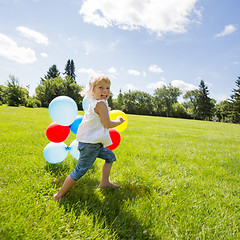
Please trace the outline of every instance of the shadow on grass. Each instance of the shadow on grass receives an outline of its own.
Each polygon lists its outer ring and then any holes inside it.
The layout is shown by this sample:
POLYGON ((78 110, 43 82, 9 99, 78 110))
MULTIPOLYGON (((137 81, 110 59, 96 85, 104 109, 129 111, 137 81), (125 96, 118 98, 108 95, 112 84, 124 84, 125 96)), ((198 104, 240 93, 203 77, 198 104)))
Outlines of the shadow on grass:
POLYGON ((63 162, 56 164, 51 164, 47 162, 46 161, 45 169, 46 171, 55 177, 58 177, 63 175, 66 176, 66 173, 69 172, 70 168, 68 164, 66 164, 63 160, 63 162))
MULTIPOLYGON (((72 159, 69 161, 64 161, 57 164, 53 164, 46 162, 45 169, 48 172, 53 176, 57 178, 64 175, 66 177, 69 173, 71 168, 74 169, 77 164, 77 160, 76 159, 72 160, 72 159)), ((88 171, 94 173, 98 170, 96 166, 96 164, 93 164, 88 171)))
POLYGON ((146 225, 138 220, 134 211, 138 206, 134 207, 134 210, 128 208, 133 208, 132 206, 136 198, 146 197, 150 195, 150 191, 147 187, 139 185, 132 185, 128 183, 123 184, 120 189, 98 189, 99 180, 86 177, 80 180, 73 189, 60 203, 64 207, 66 212, 74 211, 76 217, 79 217, 82 211, 86 212, 93 215, 93 224, 100 223, 103 227, 108 229, 120 239, 157 239, 152 234, 150 236, 146 225))
MULTIPOLYGON (((45 170, 51 175, 52 175, 54 180, 53 181, 55 185, 59 188, 61 187, 64 181, 69 174, 71 168, 71 164, 72 164, 72 168, 73 170, 77 163, 77 160, 73 160, 70 165, 69 162, 64 161, 57 164, 51 164, 47 162, 45 166, 45 170)), ((95 173, 97 170, 96 164, 93 164, 89 169, 87 174, 95 173)))

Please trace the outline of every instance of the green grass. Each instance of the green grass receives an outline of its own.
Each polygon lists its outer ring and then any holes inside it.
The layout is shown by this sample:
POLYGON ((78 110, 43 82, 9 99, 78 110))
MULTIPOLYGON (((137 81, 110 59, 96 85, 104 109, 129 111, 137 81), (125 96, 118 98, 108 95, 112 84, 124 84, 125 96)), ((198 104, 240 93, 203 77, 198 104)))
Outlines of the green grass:
MULTIPOLYGON (((101 177, 102 160, 98 159, 93 166, 84 177, 80 179, 72 191, 59 203, 54 202, 53 195, 61 186, 65 178, 74 168, 76 161, 69 154, 65 161, 59 164, 51 165, 46 162, 43 156, 43 149, 49 142, 45 134, 46 128, 52 122, 46 109, 19 108, 0 106, 0 141, 1 161, 0 168, 0 239, 95 239, 240 239, 240 125, 156 117, 129 115, 129 124, 127 129, 121 133, 122 141, 118 148, 114 150, 118 160, 114 165, 111 174, 111 181, 121 185, 121 190, 101 190, 97 188, 101 177)), ((75 136, 72 132, 65 142, 68 146, 74 140, 75 136)))

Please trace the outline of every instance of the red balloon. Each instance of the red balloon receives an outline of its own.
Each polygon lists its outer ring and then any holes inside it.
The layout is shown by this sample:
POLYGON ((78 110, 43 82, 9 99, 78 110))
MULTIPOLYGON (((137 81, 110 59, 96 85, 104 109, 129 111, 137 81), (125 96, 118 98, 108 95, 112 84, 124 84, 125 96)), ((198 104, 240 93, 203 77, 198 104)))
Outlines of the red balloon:
POLYGON ((58 143, 61 142, 65 141, 68 137, 70 132, 70 127, 68 126, 63 126, 56 123, 57 122, 52 122, 48 127, 46 131, 47 138, 52 142, 58 143))
POLYGON ((121 139, 120 134, 115 128, 113 128, 109 129, 109 131, 110 137, 112 141, 112 144, 106 147, 109 148, 107 149, 113 150, 118 147, 118 146, 120 143, 121 139))

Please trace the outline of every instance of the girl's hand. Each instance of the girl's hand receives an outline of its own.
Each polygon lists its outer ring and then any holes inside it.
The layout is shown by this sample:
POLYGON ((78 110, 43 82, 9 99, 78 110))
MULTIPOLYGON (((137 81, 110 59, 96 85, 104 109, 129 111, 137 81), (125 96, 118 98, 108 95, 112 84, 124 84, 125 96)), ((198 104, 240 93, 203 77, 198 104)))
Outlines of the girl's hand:
POLYGON ((120 122, 120 124, 124 122, 125 120, 123 117, 119 116, 118 116, 116 120, 120 122))

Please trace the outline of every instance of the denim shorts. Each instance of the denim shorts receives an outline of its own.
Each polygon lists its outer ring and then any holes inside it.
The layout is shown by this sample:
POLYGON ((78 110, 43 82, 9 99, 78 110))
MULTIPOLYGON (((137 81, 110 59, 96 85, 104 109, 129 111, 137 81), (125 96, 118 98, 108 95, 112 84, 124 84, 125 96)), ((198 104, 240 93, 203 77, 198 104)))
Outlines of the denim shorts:
POLYGON ((112 151, 107 148, 104 148, 102 144, 100 143, 94 144, 78 142, 78 149, 80 152, 80 156, 78 160, 78 164, 77 165, 70 175, 71 178, 76 181, 80 179, 88 170, 93 164, 95 162, 96 158, 100 158, 105 160, 106 163, 111 163, 115 161, 116 161, 116 159, 115 155, 112 151))

